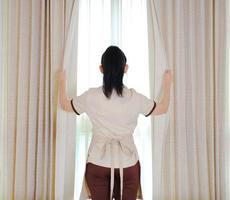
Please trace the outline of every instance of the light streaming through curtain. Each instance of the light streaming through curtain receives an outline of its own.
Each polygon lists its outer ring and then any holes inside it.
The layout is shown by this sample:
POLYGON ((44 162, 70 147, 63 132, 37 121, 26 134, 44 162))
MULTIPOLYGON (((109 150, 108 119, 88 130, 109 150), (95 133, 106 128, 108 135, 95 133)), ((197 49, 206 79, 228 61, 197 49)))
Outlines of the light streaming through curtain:
MULTIPOLYGON (((102 75, 99 70, 100 63, 102 54, 109 45, 117 45, 123 50, 126 55, 129 68, 127 75, 124 76, 124 82, 128 87, 133 88, 149 97, 149 84, 147 30, 146 0, 113 1, 115 0, 107 1, 100 0, 91 2, 81 0, 79 10, 78 43, 77 85, 77 95, 81 95, 88 87, 96 87, 102 85, 102 75)), ((150 119, 143 116, 138 117, 138 125, 134 133, 134 138, 138 151, 144 173, 142 174, 143 184, 142 188, 148 196, 144 196, 147 200, 152 198, 152 180, 148 178, 152 176, 152 162, 150 128, 150 119)), ((75 199, 78 199, 80 194, 82 178, 84 167, 84 162, 92 136, 91 129, 92 125, 87 115, 85 114, 77 117, 76 157, 75 199)))

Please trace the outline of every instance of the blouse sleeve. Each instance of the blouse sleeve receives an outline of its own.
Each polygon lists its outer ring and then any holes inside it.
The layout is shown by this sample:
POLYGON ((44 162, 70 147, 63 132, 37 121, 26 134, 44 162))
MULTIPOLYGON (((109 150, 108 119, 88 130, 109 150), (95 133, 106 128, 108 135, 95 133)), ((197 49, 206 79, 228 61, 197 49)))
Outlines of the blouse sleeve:
POLYGON ((139 113, 143 114, 146 117, 148 117, 154 110, 156 106, 156 104, 155 100, 153 100, 144 95, 140 93, 136 92, 137 98, 138 96, 139 108, 139 113))
POLYGON ((89 93, 89 89, 87 90, 80 95, 78 96, 73 97, 71 100, 71 105, 74 112, 78 115, 79 115, 87 111, 87 102, 88 102, 87 98, 89 93))

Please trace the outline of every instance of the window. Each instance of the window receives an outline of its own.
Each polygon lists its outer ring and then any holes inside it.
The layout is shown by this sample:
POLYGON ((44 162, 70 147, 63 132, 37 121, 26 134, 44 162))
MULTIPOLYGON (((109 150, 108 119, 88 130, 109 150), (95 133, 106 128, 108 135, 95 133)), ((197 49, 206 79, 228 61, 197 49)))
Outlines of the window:
MULTIPOLYGON (((127 58, 127 63, 129 66, 128 74, 124 76, 124 83, 129 87, 134 88, 149 97, 148 47, 147 26, 147 19, 146 0, 131 0, 121 1, 115 0, 105 1, 101 0, 88 2, 90 1, 80 0, 79 15, 78 40, 78 62, 77 77, 78 81, 77 88, 77 96, 90 87, 96 87, 102 85, 102 75, 99 70, 99 67, 102 54, 109 45, 118 45, 124 52, 127 58)), ((84 167, 88 149, 92 136, 92 125, 87 115, 85 114, 77 117, 76 165, 75 178, 75 199, 79 199, 81 189, 82 178, 79 174, 83 175, 84 167)), ((150 129, 150 118, 146 118, 143 116, 138 117, 138 125, 135 130, 134 135, 135 142, 138 150, 139 156, 145 159, 145 165, 142 165, 143 171, 146 171, 146 175, 142 174, 145 180, 145 185, 142 185, 149 195, 148 199, 152 199, 152 181, 146 178, 151 177, 152 171, 150 129), (143 156, 146 151, 151 152, 147 155, 143 156)))

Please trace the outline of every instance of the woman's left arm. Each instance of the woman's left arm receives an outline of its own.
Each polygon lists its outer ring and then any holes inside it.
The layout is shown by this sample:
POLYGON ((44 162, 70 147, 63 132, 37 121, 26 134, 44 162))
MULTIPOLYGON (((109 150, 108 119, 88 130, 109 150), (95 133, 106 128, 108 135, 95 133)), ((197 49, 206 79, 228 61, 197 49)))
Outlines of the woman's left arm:
POLYGON ((66 89, 66 72, 62 70, 58 72, 58 82, 59 98, 59 102, 62 109, 68 112, 73 112, 73 111, 70 100, 68 99, 66 89))

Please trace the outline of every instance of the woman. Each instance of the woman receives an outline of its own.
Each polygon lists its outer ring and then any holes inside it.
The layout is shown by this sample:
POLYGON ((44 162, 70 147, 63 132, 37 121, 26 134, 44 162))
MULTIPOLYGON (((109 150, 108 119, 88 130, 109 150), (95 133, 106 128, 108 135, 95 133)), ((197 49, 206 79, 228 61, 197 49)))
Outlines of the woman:
POLYGON ((126 56, 119 47, 113 46, 109 46, 103 54, 101 60, 100 70, 103 75, 103 85, 99 87, 94 87, 90 88, 82 94, 69 100, 66 95, 66 88, 65 84, 66 80, 65 72, 59 72, 60 93, 59 100, 62 109, 68 112, 74 112, 79 115, 85 112, 89 117, 92 122, 93 128, 93 136, 89 147, 81 195, 80 199, 85 200, 90 196, 93 200, 112 200, 113 196, 117 200, 136 200, 138 192, 142 198, 140 179, 140 165, 138 153, 133 138, 133 133, 137 123, 137 119, 140 113, 146 116, 155 115, 159 115, 167 112, 170 98, 170 88, 172 80, 172 74, 170 70, 166 70, 163 77, 163 95, 161 99, 158 103, 137 92, 133 88, 129 88, 123 84, 123 75, 127 72, 128 68, 126 56))

